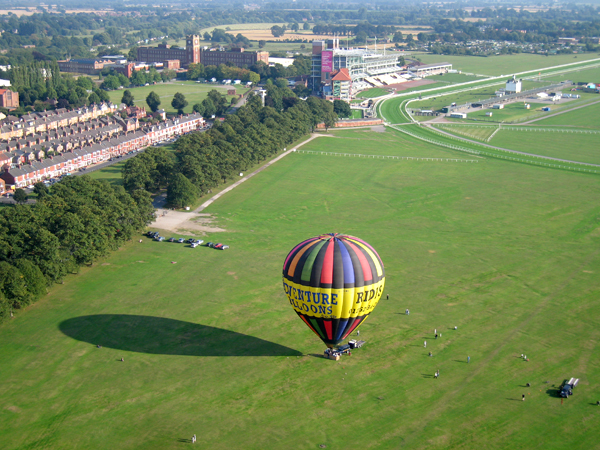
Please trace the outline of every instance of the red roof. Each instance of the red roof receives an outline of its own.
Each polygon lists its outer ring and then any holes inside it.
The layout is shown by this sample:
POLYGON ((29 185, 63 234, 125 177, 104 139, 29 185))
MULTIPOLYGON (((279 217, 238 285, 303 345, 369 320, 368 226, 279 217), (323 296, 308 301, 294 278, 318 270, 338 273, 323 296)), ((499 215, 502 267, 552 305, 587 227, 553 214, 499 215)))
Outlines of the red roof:
POLYGON ((333 73, 332 80, 335 81, 351 81, 351 76, 350 78, 349 72, 347 68, 342 68, 337 71, 333 73))

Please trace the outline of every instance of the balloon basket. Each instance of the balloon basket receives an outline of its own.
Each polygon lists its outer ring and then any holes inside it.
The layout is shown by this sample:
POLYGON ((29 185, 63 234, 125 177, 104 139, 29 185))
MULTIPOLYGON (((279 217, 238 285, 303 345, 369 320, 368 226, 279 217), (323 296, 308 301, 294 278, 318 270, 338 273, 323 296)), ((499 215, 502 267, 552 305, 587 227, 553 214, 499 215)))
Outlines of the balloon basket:
POLYGON ((341 356, 345 354, 348 355, 352 355, 351 350, 362 347, 366 342, 362 340, 359 341, 355 340, 351 340, 348 344, 342 345, 335 348, 329 348, 324 351, 324 358, 333 360, 337 361, 340 360, 341 356))

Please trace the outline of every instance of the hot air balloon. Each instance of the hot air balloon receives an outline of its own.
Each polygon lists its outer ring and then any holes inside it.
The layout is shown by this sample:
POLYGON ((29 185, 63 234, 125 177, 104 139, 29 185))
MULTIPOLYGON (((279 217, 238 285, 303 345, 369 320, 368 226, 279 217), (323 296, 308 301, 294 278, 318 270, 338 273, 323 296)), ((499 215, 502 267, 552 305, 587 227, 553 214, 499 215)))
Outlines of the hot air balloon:
POLYGON ((319 336, 328 347, 332 348, 343 340, 363 322, 377 305, 384 288, 385 279, 384 266, 377 252, 366 242, 356 237, 334 233, 330 233, 308 239, 295 246, 286 257, 283 268, 283 288, 292 307, 309 328, 319 336))

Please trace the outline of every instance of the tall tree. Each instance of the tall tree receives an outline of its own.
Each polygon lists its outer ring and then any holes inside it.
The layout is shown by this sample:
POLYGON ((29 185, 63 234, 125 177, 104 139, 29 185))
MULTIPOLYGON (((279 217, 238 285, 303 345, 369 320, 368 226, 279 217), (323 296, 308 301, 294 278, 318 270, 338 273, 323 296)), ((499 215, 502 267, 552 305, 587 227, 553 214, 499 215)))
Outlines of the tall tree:
POLYGON ((160 96, 159 98, 158 94, 153 91, 151 92, 150 92, 146 98, 146 102, 150 108, 152 112, 156 112, 158 109, 161 103, 160 96))
POLYGON ((24 189, 18 188, 17 188, 14 193, 13 198, 16 203, 22 204, 26 203, 28 199, 28 195, 24 189))
POLYGON ((132 93, 128 90, 125 90, 122 97, 121 102, 122 104, 123 102, 126 106, 131 107, 134 105, 134 97, 132 93))
POLYGON ((181 173, 175 173, 171 179, 167 191, 167 202, 175 207, 182 208, 191 205, 199 195, 198 191, 192 182, 181 173))
POLYGON ((171 103, 171 106, 178 111, 179 114, 183 114, 184 109, 188 104, 187 100, 186 100, 184 95, 179 92, 175 94, 171 103))

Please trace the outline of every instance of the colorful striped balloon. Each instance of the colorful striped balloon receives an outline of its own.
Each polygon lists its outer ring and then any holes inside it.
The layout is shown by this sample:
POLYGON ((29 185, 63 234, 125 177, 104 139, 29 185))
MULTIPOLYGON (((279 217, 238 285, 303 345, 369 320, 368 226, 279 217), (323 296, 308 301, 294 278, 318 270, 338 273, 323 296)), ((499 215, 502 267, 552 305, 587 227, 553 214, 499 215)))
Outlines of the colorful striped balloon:
POLYGON ((333 347, 343 340, 363 322, 376 306, 384 289, 385 277, 384 266, 377 252, 366 242, 356 237, 334 233, 330 233, 312 238, 298 244, 286 257, 283 268, 283 287, 290 303, 300 317, 329 347, 333 347))

